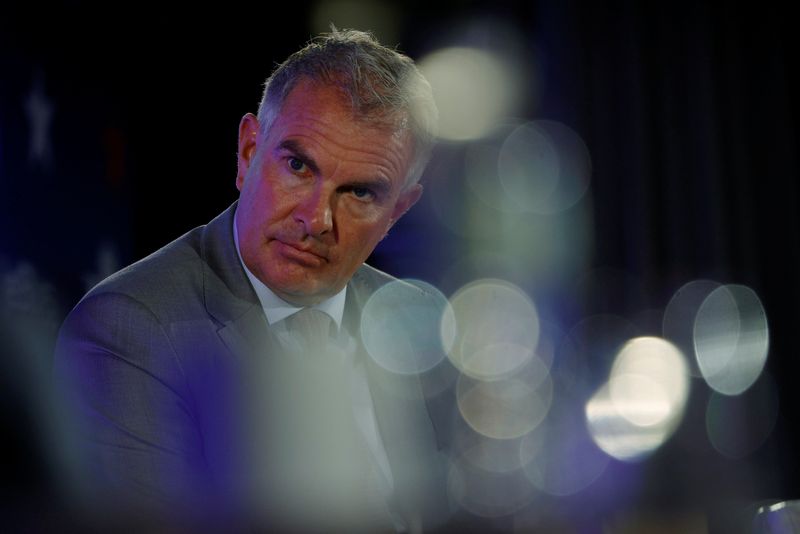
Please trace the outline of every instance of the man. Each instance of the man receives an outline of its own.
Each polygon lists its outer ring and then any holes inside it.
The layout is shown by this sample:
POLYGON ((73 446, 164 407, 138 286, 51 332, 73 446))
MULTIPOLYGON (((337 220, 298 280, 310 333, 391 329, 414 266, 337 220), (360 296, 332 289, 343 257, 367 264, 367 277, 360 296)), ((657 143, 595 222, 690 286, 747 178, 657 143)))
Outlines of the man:
MULTIPOLYGON (((239 129, 237 186, 240 200, 217 218, 102 282, 81 300, 62 326, 56 357, 56 376, 67 397, 68 415, 75 420, 76 458, 88 506, 97 501, 110 516, 226 527, 238 520, 280 529, 419 530, 442 511, 441 476, 434 433, 417 378, 390 374, 369 360, 359 339, 360 312, 373 292, 393 279, 363 264, 376 245, 423 193, 417 182, 430 153, 435 112, 429 87, 410 59, 377 43, 369 34, 353 31, 336 31, 316 39, 277 68, 268 80, 258 115, 245 114, 239 129)), ((404 289, 424 303, 428 297, 412 285, 404 289)))

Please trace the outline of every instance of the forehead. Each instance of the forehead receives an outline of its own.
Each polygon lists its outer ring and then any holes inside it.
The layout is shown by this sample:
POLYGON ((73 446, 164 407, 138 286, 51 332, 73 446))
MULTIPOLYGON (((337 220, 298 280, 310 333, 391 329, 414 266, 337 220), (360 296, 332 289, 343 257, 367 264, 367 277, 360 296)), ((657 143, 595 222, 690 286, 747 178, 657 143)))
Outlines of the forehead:
POLYGON ((388 166, 390 170, 404 178, 410 164, 413 143, 409 131, 402 120, 373 121, 357 116, 348 97, 337 87, 333 85, 314 83, 308 80, 301 80, 288 94, 270 129, 268 136, 273 147, 288 138, 293 138, 310 150, 316 149, 350 155, 354 157, 388 166))
POLYGON ((342 115, 362 124, 362 126, 390 130, 404 130, 407 124, 406 115, 399 110, 392 111, 382 106, 371 98, 367 97, 365 101, 352 97, 349 91, 344 89, 346 82, 333 79, 318 79, 307 76, 301 76, 293 85, 284 99, 277 116, 297 110, 295 106, 303 109, 313 108, 328 111, 340 111, 342 115))

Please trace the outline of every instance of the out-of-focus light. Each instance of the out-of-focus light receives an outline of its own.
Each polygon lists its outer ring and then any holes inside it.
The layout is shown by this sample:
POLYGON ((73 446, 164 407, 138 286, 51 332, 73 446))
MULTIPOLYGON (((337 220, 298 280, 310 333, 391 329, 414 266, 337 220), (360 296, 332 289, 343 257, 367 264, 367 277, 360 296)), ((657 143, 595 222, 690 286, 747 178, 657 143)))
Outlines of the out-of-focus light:
POLYGON ((490 382, 472 379, 463 374, 459 379, 456 390, 458 408, 465 421, 477 432, 485 436, 496 439, 512 439, 525 435, 538 426, 546 416, 552 401, 552 383, 542 363, 537 367, 545 372, 544 379, 538 385, 533 385, 518 377, 496 380, 490 382))
POLYGON ((506 192, 498 175, 498 163, 501 148, 506 138, 517 126, 505 127, 495 135, 477 142, 470 143, 466 148, 464 155, 464 172, 465 182, 477 198, 491 208, 507 214, 519 214, 525 212, 506 192))
POLYGON ((676 291, 665 308, 662 323, 662 333, 664 337, 679 348, 687 358, 687 362, 691 374, 695 377, 701 377, 694 350, 694 328, 697 312, 707 296, 722 284, 713 281, 700 279, 688 282, 676 291))
POLYGON ((752 453, 762 445, 774 428, 779 409, 779 400, 774 382, 768 374, 763 374, 755 384, 743 394, 736 396, 728 396, 714 393, 710 396, 706 410, 706 428, 709 440, 714 448, 724 456, 735 459, 743 458, 752 453))
MULTIPOLYGON (((359 448, 359 436, 353 420, 353 399, 342 363, 354 356, 349 352, 330 346, 313 361, 302 358, 278 358, 268 364, 262 361, 247 373, 243 386, 248 395, 249 413, 265 415, 263 425, 256 425, 248 435, 248 446, 272 451, 268 458, 255 458, 249 469, 258 474, 253 480, 258 480, 253 489, 266 499, 275 498, 277 512, 289 518, 302 518, 310 530, 320 530, 324 521, 332 522, 332 530, 350 530, 336 520, 340 517, 348 522, 368 511, 355 493, 342 488, 357 488, 360 480, 364 458, 355 453, 359 448), (285 480, 278 493, 269 483, 261 484, 269 480, 285 480), (315 482, 309 488, 308 480, 315 482)), ((406 435, 408 426, 405 420, 388 421, 398 435, 406 435)), ((378 474, 381 468, 376 464, 378 474)))
MULTIPOLYGON (((429 399, 437 397, 445 391, 453 391, 460 372, 455 367, 450 364, 448 359, 444 358, 439 364, 420 376, 423 386, 422 394, 429 399)), ((403 390, 398 392, 402 397, 404 392, 406 395, 418 396, 419 392, 414 390, 408 390, 408 388, 399 388, 403 390)))
POLYGON ((476 432, 472 428, 461 424, 454 440, 457 455, 473 466, 486 471, 501 473, 507 473, 521 468, 521 461, 519 453, 521 438, 503 439, 490 438, 476 432))
POLYGON ((510 283, 498 280, 479 280, 462 287, 450 300, 453 313, 442 316, 441 333, 443 341, 454 339, 453 349, 448 355, 457 368, 471 377, 488 380, 508 376, 531 359, 538 344, 539 332, 538 315, 532 302, 523 291, 510 283))
POLYGON ((496 518, 513 514, 531 502, 537 494, 536 490, 520 471, 501 473, 482 470, 460 458, 452 462, 448 475, 447 491, 451 499, 473 514, 483 517, 496 518))
POLYGON ((521 466, 526 466, 541 455, 547 445, 546 439, 547 435, 547 428, 543 425, 537 430, 535 429, 531 432, 523 436, 519 441, 519 462, 521 466))
POLYGON ((649 426, 658 424, 670 417, 672 410, 672 404, 669 391, 660 383, 647 376, 636 374, 622 374, 611 377, 610 382, 610 395, 612 402, 619 413, 629 421, 638 426, 649 426))
POLYGON ((364 307, 361 322, 361 334, 365 348, 374 361, 389 371, 401 374, 415 374, 428 371, 442 361, 453 342, 453 336, 442 338, 440 326, 444 317, 450 317, 452 313, 449 303, 444 295, 431 285, 417 281, 408 282, 394 281, 383 286, 372 294, 364 307))
POLYGON ((590 433, 598 446, 611 456, 623 460, 638 459, 662 445, 672 433, 682 417, 688 395, 689 377, 684 356, 676 347, 667 341, 656 337, 642 337, 628 341, 618 354, 611 371, 608 383, 599 389, 586 405, 586 417, 590 433))
POLYGON ((609 456, 597 447, 588 433, 582 416, 570 402, 559 404, 566 399, 556 399, 550 414, 545 423, 523 438, 520 452, 524 465, 523 469, 526 475, 537 488, 550 495, 562 497, 575 494, 587 488, 599 478, 605 470, 609 462, 609 456))
POLYGON ((784 534, 797 532, 800 521, 800 500, 793 500, 776 503, 768 506, 763 506, 758 509, 754 519, 751 532, 755 534, 784 534))
POLYGON ((561 345, 565 335, 558 325, 552 322, 540 319, 540 329, 539 342, 537 347, 535 353, 549 371, 554 362, 557 347, 561 345))
POLYGON ((479 138, 489 133, 503 117, 512 114, 517 100, 517 81, 512 68, 500 57, 481 49, 464 47, 453 47, 439 50, 424 57, 418 62, 419 68, 431 85, 439 113, 439 137, 450 140, 467 140, 479 138))
POLYGON ((591 161, 587 147, 579 135, 563 124, 554 121, 538 120, 519 126, 507 137, 498 155, 498 175, 508 197, 523 211, 547 214, 563 211, 578 202, 588 189, 591 173, 591 161))
POLYGON ((467 144, 460 150, 450 147, 439 152, 428 172, 433 177, 426 197, 432 212, 447 230, 470 241, 469 247, 462 260, 443 273, 443 287, 458 287, 452 280, 457 280, 461 283, 478 278, 502 278, 518 284, 533 284, 544 288, 564 284, 576 277, 585 267, 590 257, 593 227, 591 217, 591 198, 586 195, 571 209, 554 214, 543 214, 520 208, 518 202, 509 195, 498 177, 498 160, 500 148, 514 126, 505 125, 489 137, 467 144), (482 260, 491 257, 490 263, 482 260))
POLYGON ((609 382, 611 400, 618 413, 637 426, 662 425, 681 414, 685 405, 688 393, 688 377, 687 368, 683 354, 673 345, 667 341, 656 337, 642 337, 629 341, 618 354, 611 371, 609 382))
POLYGON ((766 361, 769 343, 768 325, 764 309, 758 297, 752 289, 741 285, 725 285, 714 290, 705 298, 696 315, 694 326, 694 344, 697 361, 703 377, 712 389, 726 395, 738 395, 748 389, 758 378, 766 361))
POLYGON ((351 0, 325 0, 316 2, 311 12, 311 23, 315 34, 331 31, 331 23, 340 29, 351 28, 373 32, 380 42, 392 46, 398 41, 399 25, 402 15, 397 6, 378 0, 365 1, 351 0))
POLYGON ((504 196, 499 195, 484 197, 483 192, 494 188, 502 193, 502 189, 497 181, 496 172, 496 159, 497 149, 493 139, 468 144, 463 150, 443 150, 437 153, 426 172, 435 177, 426 186, 426 196, 431 209, 441 223, 450 231, 457 235, 473 239, 480 238, 492 238, 512 231, 523 223, 518 214, 506 214, 497 207, 489 204, 486 200, 497 197, 497 203, 502 203, 504 196))
POLYGON ((490 137, 469 145, 464 156, 464 173, 467 183, 475 196, 488 206, 506 214, 532 213, 550 215, 566 210, 582 199, 589 187, 591 175, 591 160, 587 147, 577 133, 561 123, 545 120, 540 120, 519 124, 505 124, 497 129, 490 137))
POLYGON ((669 434, 670 428, 666 425, 656 425, 644 426, 635 424, 620 415, 614 403, 611 398, 609 385, 604 385, 588 402, 586 406, 586 417, 590 434, 597 445, 607 454, 620 460, 637 460, 650 453, 663 444, 669 434))

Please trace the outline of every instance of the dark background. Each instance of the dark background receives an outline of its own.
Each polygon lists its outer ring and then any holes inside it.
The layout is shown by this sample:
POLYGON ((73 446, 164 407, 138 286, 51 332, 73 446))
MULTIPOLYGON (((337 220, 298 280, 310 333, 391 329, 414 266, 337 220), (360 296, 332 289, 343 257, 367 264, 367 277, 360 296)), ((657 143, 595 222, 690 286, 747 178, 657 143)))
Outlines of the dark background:
MULTIPOLYGON (((778 422, 764 445, 744 460, 706 459, 681 468, 723 475, 746 463, 756 473, 746 485, 714 486, 721 499, 787 499, 800 497, 797 451, 797 303, 800 299, 798 219, 798 86, 795 21, 780 4, 643 3, 633 2, 412 2, 390 6, 390 20, 375 32, 416 59, 443 45, 478 42, 491 46, 503 37, 480 27, 488 21, 501 22, 521 35, 522 57, 536 64, 536 83, 517 115, 529 119, 554 119, 568 125, 584 139, 592 158, 591 247, 581 273, 595 281, 577 292, 564 284, 537 288, 534 280, 514 279, 519 286, 544 295, 545 304, 566 326, 595 313, 612 313, 629 319, 664 307, 679 286, 698 277, 749 286, 761 297, 769 321, 771 346, 767 368, 776 383, 781 408, 778 422)), ((0 267, 5 305, 0 416, 5 458, 1 463, 0 499, 16 522, 58 512, 47 410, 46 376, 55 333, 63 316, 94 282, 214 217, 236 199, 235 178, 237 126, 242 115, 257 108, 263 82, 273 67, 318 31, 309 17, 317 4, 301 1, 271 5, 211 4, 207 5, 68 2, 0 6, 0 267), (51 155, 30 158, 31 125, 24 102, 40 87, 53 109, 49 132, 51 155)), ((397 276, 411 276, 437 283, 449 295, 463 280, 442 281, 440 272, 470 246, 470 239, 436 224, 430 203, 445 201, 430 193, 377 250, 372 262, 397 276)), ((670 507, 688 485, 670 474, 670 462, 680 457, 670 443, 651 462, 653 475, 642 501, 670 507)), ((459 145, 444 144, 424 180, 435 180, 459 145)), ((699 490, 685 498, 713 502, 715 496, 699 490)))

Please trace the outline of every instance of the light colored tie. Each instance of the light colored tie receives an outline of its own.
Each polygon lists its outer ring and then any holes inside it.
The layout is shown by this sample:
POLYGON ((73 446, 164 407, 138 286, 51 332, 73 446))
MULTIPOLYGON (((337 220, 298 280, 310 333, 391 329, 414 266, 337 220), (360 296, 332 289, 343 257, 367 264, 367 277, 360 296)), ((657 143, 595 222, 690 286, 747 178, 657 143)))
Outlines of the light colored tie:
POLYGON ((329 341, 332 322, 331 317, 326 313, 313 308, 305 308, 286 318, 287 329, 298 347, 309 357, 314 357, 314 355, 324 352, 329 341))

